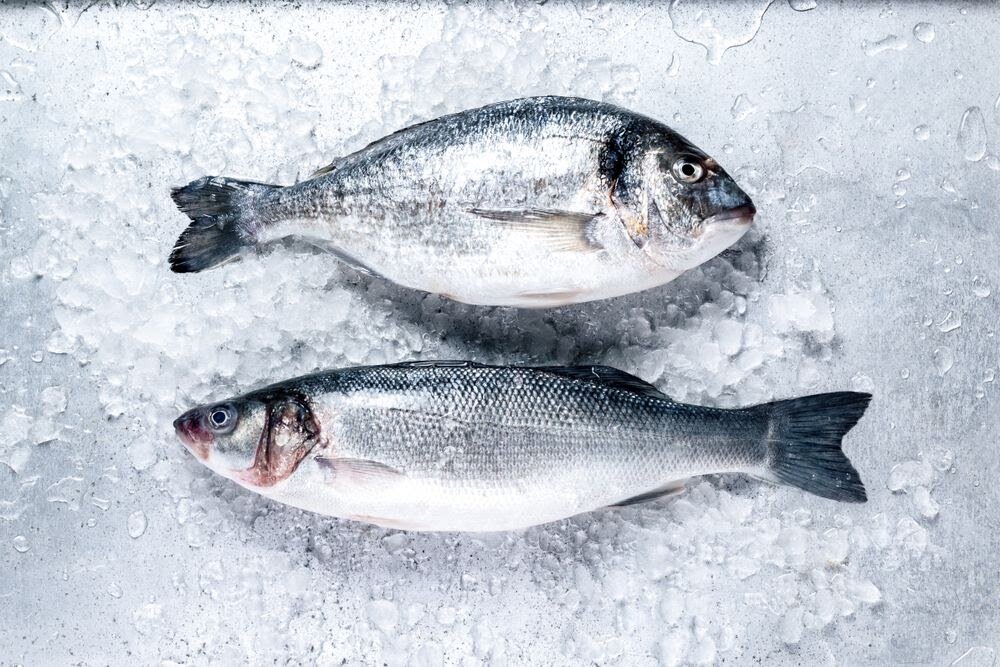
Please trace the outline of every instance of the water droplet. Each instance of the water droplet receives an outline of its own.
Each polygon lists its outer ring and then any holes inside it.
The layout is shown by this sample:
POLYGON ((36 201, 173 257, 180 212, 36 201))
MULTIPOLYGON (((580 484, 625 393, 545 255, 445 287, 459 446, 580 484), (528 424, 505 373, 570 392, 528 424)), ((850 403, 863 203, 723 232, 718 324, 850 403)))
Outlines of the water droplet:
POLYGON ((875 384, 871 377, 861 373, 858 373, 852 378, 851 385, 854 391, 870 393, 875 393, 875 384))
POLYGON ((123 591, 121 587, 116 583, 112 582, 108 587, 108 592, 110 596, 117 599, 122 597, 123 591))
POLYGON ((957 140, 966 160, 971 161, 980 161, 986 156, 987 132, 984 117, 979 107, 970 107, 963 113, 958 130, 957 140))
POLYGON ((923 43, 929 43, 935 38, 935 31, 934 26, 930 23, 922 22, 916 24, 913 29, 913 33, 917 40, 923 43))
POLYGON ((928 125, 919 125, 913 129, 914 137, 919 141, 927 141, 930 137, 930 131, 928 125))
POLYGON ((817 0, 789 0, 789 5, 793 10, 802 12, 809 11, 817 7, 817 0))
POLYGON ((900 197, 906 194, 907 190, 906 186, 898 182, 893 185, 892 190, 893 194, 900 197))
POLYGON ((23 93, 20 85, 12 75, 6 71, 0 71, 0 102, 17 102, 23 100, 23 93))
POLYGON ((935 366, 939 376, 944 377, 952 368, 954 364, 954 354, 950 348, 942 346, 934 350, 933 354, 935 366))
POLYGON ((129 536, 136 539, 143 535, 147 527, 147 518, 142 510, 137 510, 129 515, 127 522, 127 528, 129 536))
POLYGON ((956 314, 950 310, 948 314, 938 325, 939 330, 943 333, 947 333, 959 329, 962 325, 961 314, 956 314))
MULTIPOLYGON (((950 667, 991 667, 995 664, 996 658, 995 652, 993 648, 985 646, 976 646, 969 649, 952 663, 950 667)), ((979 484, 977 479, 976 485, 979 484)))
POLYGON ((695 3, 671 2, 668 9, 672 28, 679 37, 687 41, 704 46, 709 64, 718 64, 726 50, 749 43, 758 33, 765 13, 774 0, 758 0, 748 6, 720 3, 707 6, 695 3))
POLYGON ((995 370, 989 367, 984 373, 983 383, 992 383, 995 379, 995 370))
POLYGON ((912 176, 912 175, 909 169, 905 167, 903 167, 896 171, 896 182, 903 182, 909 180, 912 176))
POLYGON ((17 535, 12 541, 13 548, 19 553, 23 553, 27 552, 31 548, 26 537, 22 535, 17 535))
POLYGON ((80 501, 83 494, 83 488, 84 478, 77 476, 70 476, 62 479, 48 487, 46 491, 46 498, 49 502, 66 504, 71 511, 78 511, 80 508, 80 501))
POLYGON ((910 376, 910 370, 907 368, 903 368, 900 374, 900 375, 902 379, 908 379, 910 376))
POLYGON ((958 189, 954 182, 949 177, 943 177, 939 185, 942 190, 951 194, 958 194, 958 189))
POLYGON ((738 121, 742 120, 756 111, 756 107, 745 94, 739 94, 735 100, 731 108, 731 114, 734 119, 738 121))
POLYGON ((862 46, 865 54, 869 56, 875 56, 888 51, 899 51, 904 50, 907 46, 906 40, 894 34, 890 34, 884 38, 873 42, 863 41, 862 46))
POLYGON ((947 643, 952 644, 957 640, 957 632, 953 629, 947 629, 945 633, 945 639, 947 643))
POLYGON ((670 62, 666 70, 667 76, 672 77, 676 77, 679 72, 679 60, 676 53, 672 53, 670 62))
POLYGON ((40 350, 32 353, 30 357, 31 360, 36 363, 40 363, 44 357, 44 353, 40 350))

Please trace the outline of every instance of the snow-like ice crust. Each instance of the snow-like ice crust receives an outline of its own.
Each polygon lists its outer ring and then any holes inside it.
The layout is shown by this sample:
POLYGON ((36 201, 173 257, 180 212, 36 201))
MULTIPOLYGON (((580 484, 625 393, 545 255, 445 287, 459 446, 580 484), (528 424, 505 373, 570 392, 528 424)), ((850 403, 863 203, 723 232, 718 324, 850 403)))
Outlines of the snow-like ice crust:
POLYGON ((0 330, 0 630, 0 663, 285 664, 843 664, 930 663, 991 664, 998 643, 996 588, 996 324, 998 168, 994 7, 841 7, 828 2, 751 2, 702 10, 685 2, 409 6, 144 3, 0 6, 0 283, 5 311, 0 330), (840 505, 738 477, 700 479, 679 499, 582 516, 517 533, 488 535, 408 534, 304 513, 249 493, 202 468, 176 441, 170 423, 183 409, 316 369, 434 358, 541 364, 603 363, 637 374, 678 400, 728 408, 837 388, 875 392, 875 403, 845 443, 870 491, 868 505, 840 505), (544 312, 469 307, 360 276, 328 256, 282 249, 197 275, 172 275, 165 260, 186 220, 169 201, 168 188, 207 174, 290 184, 338 156, 407 124, 497 100, 536 94, 570 94, 614 102, 664 120, 721 161, 760 209, 755 229, 731 250, 665 287, 627 297, 544 312))

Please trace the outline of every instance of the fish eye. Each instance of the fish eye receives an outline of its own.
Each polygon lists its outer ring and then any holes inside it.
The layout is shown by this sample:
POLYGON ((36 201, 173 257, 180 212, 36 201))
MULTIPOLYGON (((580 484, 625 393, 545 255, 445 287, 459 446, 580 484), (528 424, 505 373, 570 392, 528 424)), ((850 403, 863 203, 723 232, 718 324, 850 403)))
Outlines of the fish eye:
POLYGON ((212 429, 216 431, 224 431, 229 429, 235 420, 234 410, 229 406, 215 406, 210 412, 208 418, 209 423, 212 429))
POLYGON ((672 172, 676 180, 682 183, 689 184, 697 183, 705 177, 706 170, 700 162, 690 158, 680 158, 673 163, 672 168, 672 172))

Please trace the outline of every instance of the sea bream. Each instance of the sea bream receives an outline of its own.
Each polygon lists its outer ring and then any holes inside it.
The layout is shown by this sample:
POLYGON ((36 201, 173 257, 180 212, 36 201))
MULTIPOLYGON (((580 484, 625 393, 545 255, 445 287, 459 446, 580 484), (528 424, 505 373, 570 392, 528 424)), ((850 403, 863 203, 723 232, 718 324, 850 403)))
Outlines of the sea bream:
POLYGON ((649 501, 678 491, 688 477, 715 473, 743 473, 839 501, 862 502, 867 498, 860 477, 841 449, 841 440, 865 412, 871 395, 852 392, 821 394, 738 409, 707 408, 675 402, 641 379, 609 367, 506 367, 464 362, 415 362, 329 371, 283 382, 231 399, 190 410, 175 421, 175 430, 188 449, 211 470, 269 498, 311 511, 400 529, 428 531, 502 531, 546 523, 597 509, 649 501))
POLYGON ((204 177, 173 191, 173 200, 193 221, 180 236, 169 259, 175 272, 197 272, 232 260, 247 252, 290 237, 324 249, 364 273, 380 276, 406 287, 441 294, 468 304, 547 307, 618 296, 661 285, 718 254, 738 240, 748 229, 756 212, 752 201, 713 158, 661 122, 610 104, 577 98, 537 97, 503 102, 442 117, 400 130, 330 164, 305 181, 286 187, 220 177, 204 177))

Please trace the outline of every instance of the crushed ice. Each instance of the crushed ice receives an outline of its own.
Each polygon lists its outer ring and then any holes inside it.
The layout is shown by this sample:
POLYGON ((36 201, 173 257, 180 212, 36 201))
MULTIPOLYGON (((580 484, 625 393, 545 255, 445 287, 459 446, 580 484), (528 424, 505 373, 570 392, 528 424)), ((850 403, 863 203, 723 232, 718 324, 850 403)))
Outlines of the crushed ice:
MULTIPOLYGON (((372 120, 359 127, 338 126, 310 85, 310 72, 328 66, 320 43, 296 36, 276 45, 259 45, 235 31, 210 39, 183 28, 186 18, 156 28, 166 48, 127 56, 125 79, 94 71, 94 89, 121 85, 124 113, 108 114, 99 100, 88 102, 69 120, 46 121, 66 142, 61 155, 51 156, 64 172, 30 198, 43 232, 6 273, 12 280, 43 280, 54 292, 56 328, 44 335, 48 354, 71 357, 89 377, 106 420, 100 431, 125 435, 127 473, 83 463, 57 480, 30 476, 33 447, 79 441, 82 432, 64 433, 69 397, 62 387, 50 386, 33 402, 19 398, 0 407, 0 460, 16 473, 0 498, 1 520, 16 522, 28 503, 47 502, 73 512, 118 509, 122 476, 149 476, 190 549, 205 555, 199 570, 170 572, 177 597, 200 595, 225 610, 204 627, 171 600, 130 598, 129 621, 167 659, 181 660, 191 646, 217 662, 292 655, 325 663, 355 661, 374 650, 387 664, 442 664, 445 655, 516 663, 522 649, 510 638, 511 608, 557 609, 571 619, 560 631, 559 659, 593 663, 654 658, 665 664, 707 664, 729 657, 743 661, 775 637, 785 646, 797 646, 878 609, 884 572, 937 557, 931 533, 942 504, 934 496, 952 465, 947 453, 898 463, 885 485, 909 501, 890 516, 826 504, 787 510, 805 502, 799 492, 730 480, 700 481, 676 501, 579 517, 516 534, 480 536, 411 535, 326 519, 269 503, 209 474, 177 446, 169 423, 183 407, 321 368, 422 358, 470 357, 489 362, 608 363, 642 376, 679 400, 730 407, 774 399, 774 377, 786 373, 796 394, 818 387, 837 346, 835 301, 816 270, 793 284, 769 284, 762 231, 663 290, 578 308, 539 312, 471 308, 357 276, 328 257, 273 250, 268 257, 181 279, 169 274, 164 260, 184 221, 166 195, 167 187, 212 172, 290 183, 337 155, 406 124, 516 94, 569 93, 630 105, 641 85, 639 71, 602 56, 577 60, 550 57, 540 9, 521 5, 515 13, 458 5, 443 15, 439 38, 418 52, 384 56, 377 72, 381 87, 372 120), (268 630, 246 637, 246 614, 267 618, 268 630), (623 640, 622 635, 659 638, 646 645, 623 640)), ((710 61, 754 37, 771 2, 757 2, 733 20, 673 3, 670 14, 678 36, 705 45, 710 61)), ((793 186, 745 168, 737 176, 763 207, 791 198, 793 186)), ((967 160, 983 158, 982 113, 963 120, 958 139, 967 160)), ((124 527, 136 541, 148 531, 147 513, 132 503, 124 527)), ((863 45, 869 55, 906 48, 906 39, 894 35, 863 45)), ((0 96, 20 102, 22 84, 0 71, 0 96)), ((932 363, 942 377, 955 364, 951 348, 938 346, 932 363)), ((748 119, 758 108, 742 93, 731 106, 734 120, 748 119)), ((18 533, 10 545, 21 556, 31 556, 34 541, 18 533)), ((790 119, 823 126, 825 117, 807 110, 790 119)), ((124 580, 106 588, 114 601, 128 593, 124 580)), ((934 31, 919 24, 913 35, 926 44, 934 31)), ((33 19, 50 35, 53 19, 47 14, 33 19)), ((515 637, 549 631, 514 625, 515 637)), ((790 1, 796 11, 812 10, 816 2, 790 1)), ((827 150, 836 150, 837 137, 821 136, 827 150)), ((677 76, 677 56, 666 75, 677 76)))

